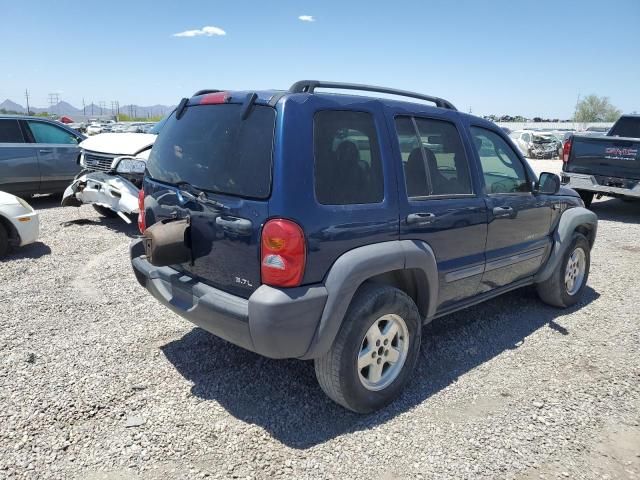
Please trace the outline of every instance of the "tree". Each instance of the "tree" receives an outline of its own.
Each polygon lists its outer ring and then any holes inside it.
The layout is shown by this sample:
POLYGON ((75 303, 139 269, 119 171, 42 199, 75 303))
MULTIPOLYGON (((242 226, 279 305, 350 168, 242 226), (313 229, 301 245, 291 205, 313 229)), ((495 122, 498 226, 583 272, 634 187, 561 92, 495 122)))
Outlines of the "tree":
POLYGON ((596 122, 614 122, 619 118, 622 112, 611 104, 608 97, 600 97, 593 94, 586 97, 577 103, 574 121, 583 123, 596 122))

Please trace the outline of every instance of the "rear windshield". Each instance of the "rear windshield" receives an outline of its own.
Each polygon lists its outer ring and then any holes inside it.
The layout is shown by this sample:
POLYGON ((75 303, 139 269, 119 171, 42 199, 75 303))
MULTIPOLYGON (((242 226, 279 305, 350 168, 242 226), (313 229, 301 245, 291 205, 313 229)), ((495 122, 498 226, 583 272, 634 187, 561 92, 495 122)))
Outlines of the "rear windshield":
POLYGON ((256 106, 245 120, 241 119, 242 104, 222 104, 220 105, 189 106, 178 121, 172 113, 153 146, 147 165, 148 174, 152 179, 172 184, 186 182, 200 189, 220 193, 252 198, 266 198, 270 195, 272 154, 276 112, 272 107, 256 106))
POLYGON ((614 136, 636 138, 640 138, 640 116, 638 117, 624 117, 620 118, 610 131, 609 136, 614 136))

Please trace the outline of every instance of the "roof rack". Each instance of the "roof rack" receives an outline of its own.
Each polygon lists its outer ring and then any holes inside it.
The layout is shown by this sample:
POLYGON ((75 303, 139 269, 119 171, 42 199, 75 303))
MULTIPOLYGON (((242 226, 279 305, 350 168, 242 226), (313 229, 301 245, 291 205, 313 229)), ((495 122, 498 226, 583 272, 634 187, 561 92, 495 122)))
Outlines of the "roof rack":
POLYGON ((436 107, 452 110, 457 110, 453 104, 446 100, 441 98, 408 91, 394 89, 390 88, 359 84, 332 82, 313 80, 302 80, 293 84, 289 89, 289 93, 313 93, 316 88, 344 89, 349 90, 355 90, 375 92, 414 98, 424 100, 435 103, 436 107))

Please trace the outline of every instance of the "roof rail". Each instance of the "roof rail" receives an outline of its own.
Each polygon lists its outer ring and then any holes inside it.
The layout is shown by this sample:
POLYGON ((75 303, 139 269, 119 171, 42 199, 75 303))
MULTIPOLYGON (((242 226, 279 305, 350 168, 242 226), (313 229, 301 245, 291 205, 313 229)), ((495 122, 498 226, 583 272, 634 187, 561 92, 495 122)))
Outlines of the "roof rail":
POLYGON ((192 96, 198 96, 211 93, 216 93, 223 92, 223 90, 211 89, 202 89, 204 90, 200 90, 193 94, 192 96))
POLYGON ((313 93, 316 88, 344 89, 349 90, 355 90, 375 92, 414 98, 424 100, 435 103, 436 107, 453 110, 457 110, 453 104, 446 100, 441 98, 408 91, 400 90, 384 87, 373 86, 369 85, 311 80, 302 80, 293 84, 289 89, 289 93, 313 93))

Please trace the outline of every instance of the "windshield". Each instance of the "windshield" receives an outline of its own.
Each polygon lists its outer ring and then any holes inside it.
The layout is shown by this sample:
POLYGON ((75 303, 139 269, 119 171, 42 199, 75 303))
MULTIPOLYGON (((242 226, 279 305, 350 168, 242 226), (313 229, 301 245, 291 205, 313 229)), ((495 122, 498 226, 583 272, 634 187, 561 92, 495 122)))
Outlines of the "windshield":
POLYGON ((272 154, 276 112, 273 108, 257 105, 245 121, 241 119, 242 105, 236 104, 189 106, 178 121, 172 113, 152 149, 147 165, 149 176, 156 180, 167 183, 186 182, 202 190, 253 198, 266 198, 270 195, 272 154))
POLYGON ((636 117, 624 117, 620 118, 610 131, 609 136, 614 136, 634 138, 640 138, 640 116, 636 117))

